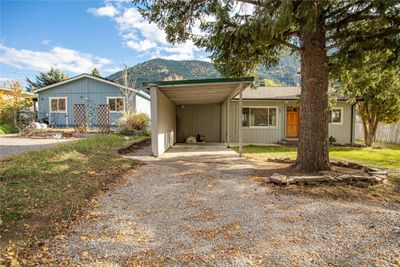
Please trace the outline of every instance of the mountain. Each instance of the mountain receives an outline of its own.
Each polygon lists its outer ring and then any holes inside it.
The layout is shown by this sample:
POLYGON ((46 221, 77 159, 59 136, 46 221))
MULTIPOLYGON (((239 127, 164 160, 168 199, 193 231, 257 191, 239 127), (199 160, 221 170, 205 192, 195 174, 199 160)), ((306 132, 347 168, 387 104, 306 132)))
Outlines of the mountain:
MULTIPOLYGON (((141 63, 127 69, 128 77, 128 84, 135 84, 137 89, 138 88, 142 87, 143 82, 171 80, 179 80, 215 78, 221 77, 218 71, 214 68, 213 64, 205 61, 192 60, 180 61, 160 59, 153 59, 148 61, 141 63)), ((115 81, 124 85, 124 71, 120 71, 111 75, 107 78, 115 81)))
MULTIPOLYGON (((180 61, 160 59, 153 59, 136 65, 127 69, 127 81, 130 86, 134 84, 137 88, 141 88, 144 82, 174 80, 204 79, 211 78, 217 78, 221 77, 220 73, 215 69, 212 63, 203 61, 193 60, 180 61)), ((281 57, 279 64, 268 69, 262 66, 258 69, 257 79, 261 81, 267 79, 278 83, 282 85, 294 86, 299 85, 299 63, 294 56, 288 54, 281 57)), ((107 77, 108 79, 113 80, 121 84, 124 84, 124 75, 125 71, 122 70, 107 77)))

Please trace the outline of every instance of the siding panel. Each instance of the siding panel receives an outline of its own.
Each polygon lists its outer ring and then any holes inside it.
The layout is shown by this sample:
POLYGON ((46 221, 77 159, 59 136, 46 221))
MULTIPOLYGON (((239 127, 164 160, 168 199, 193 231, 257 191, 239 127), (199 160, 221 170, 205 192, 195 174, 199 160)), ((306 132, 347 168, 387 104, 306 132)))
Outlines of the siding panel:
POLYGON ((178 142, 185 142, 185 139, 189 136, 195 136, 198 134, 204 135, 207 142, 221 142, 221 104, 200 104, 198 105, 191 105, 177 106, 178 130, 178 142))
MULTIPOLYGON (((89 127, 97 127, 97 105, 102 104, 107 104, 107 97, 113 97, 124 96, 124 94, 118 87, 99 81, 87 78, 83 78, 64 84, 60 85, 44 91, 39 92, 38 101, 38 108, 39 114, 38 116, 40 120, 49 115, 49 97, 67 97, 67 113, 57 115, 53 113, 53 118, 56 118, 55 123, 60 126, 66 126, 64 125, 73 126, 74 124, 74 117, 73 108, 74 104, 85 104, 88 116, 87 120, 89 127), (65 115, 69 118, 67 120, 65 115)), ((136 98, 140 100, 140 110, 150 115, 150 101, 145 99, 137 94, 136 98)), ((122 113, 110 113, 110 122, 112 126, 116 126, 118 120, 122 115, 122 113)))

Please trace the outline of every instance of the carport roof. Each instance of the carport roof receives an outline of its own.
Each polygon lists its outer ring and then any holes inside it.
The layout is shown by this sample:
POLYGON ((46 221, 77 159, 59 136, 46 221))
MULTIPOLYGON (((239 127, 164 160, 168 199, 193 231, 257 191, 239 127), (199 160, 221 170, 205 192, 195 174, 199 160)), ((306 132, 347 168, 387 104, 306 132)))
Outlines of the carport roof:
POLYGON ((178 105, 199 104, 208 104, 221 103, 232 98, 238 94, 240 86, 240 84, 243 84, 243 90, 247 87, 254 81, 254 77, 243 77, 239 78, 221 78, 209 79, 187 80, 163 81, 143 83, 147 88, 156 87, 161 91, 173 102, 178 105))

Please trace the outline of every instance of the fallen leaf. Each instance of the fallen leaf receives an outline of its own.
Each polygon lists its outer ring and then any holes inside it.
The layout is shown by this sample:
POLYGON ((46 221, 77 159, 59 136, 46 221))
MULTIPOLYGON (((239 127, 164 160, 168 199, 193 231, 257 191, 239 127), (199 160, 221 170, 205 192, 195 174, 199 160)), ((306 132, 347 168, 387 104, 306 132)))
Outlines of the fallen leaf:
POLYGON ((89 257, 89 253, 87 251, 83 251, 82 253, 82 257, 85 258, 89 257))
POLYGON ((65 239, 65 235, 58 235, 54 237, 56 238, 54 239, 59 240, 64 240, 65 239))

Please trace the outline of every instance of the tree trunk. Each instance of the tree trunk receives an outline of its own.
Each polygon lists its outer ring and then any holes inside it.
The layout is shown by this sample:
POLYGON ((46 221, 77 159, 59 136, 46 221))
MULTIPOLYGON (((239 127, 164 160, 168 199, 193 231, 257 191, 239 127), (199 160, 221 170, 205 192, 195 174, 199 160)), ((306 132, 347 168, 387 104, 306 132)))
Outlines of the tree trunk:
POLYGON ((14 127, 16 130, 18 125, 17 116, 17 111, 14 107, 13 109, 13 121, 14 127))
POLYGON ((326 38, 324 30, 319 29, 315 31, 308 31, 301 34, 300 39, 302 44, 301 59, 302 60, 301 67, 301 85, 300 132, 299 145, 297 154, 296 169, 304 171, 318 171, 330 169, 329 161, 328 142, 328 68, 325 47, 326 38))
POLYGON ((369 147, 372 146, 373 142, 375 141, 375 137, 379 121, 377 117, 369 113, 369 108, 362 103, 360 103, 362 102, 358 103, 358 111, 360 115, 362 123, 364 136, 364 144, 369 147))

